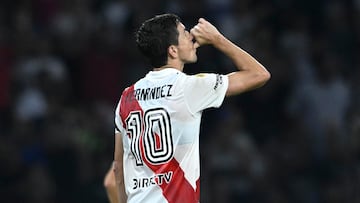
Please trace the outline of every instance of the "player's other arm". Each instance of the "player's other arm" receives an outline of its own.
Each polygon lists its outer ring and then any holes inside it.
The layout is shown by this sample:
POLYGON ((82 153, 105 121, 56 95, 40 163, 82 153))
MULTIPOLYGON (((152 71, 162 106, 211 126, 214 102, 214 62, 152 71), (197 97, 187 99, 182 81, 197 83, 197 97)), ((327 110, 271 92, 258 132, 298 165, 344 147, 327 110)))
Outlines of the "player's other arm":
POLYGON ((115 176, 116 183, 119 200, 119 203, 125 203, 127 199, 127 197, 125 191, 124 179, 123 168, 123 148, 122 137, 121 133, 115 133, 115 146, 114 159, 113 168, 115 176))
POLYGON ((191 34, 196 38, 196 47, 207 44, 211 44, 230 58, 238 69, 238 71, 228 74, 229 79, 229 83, 228 88, 226 94, 228 96, 234 95, 260 87, 266 83, 270 78, 270 74, 263 65, 258 62, 258 61, 245 51, 233 43, 225 37, 210 23, 204 19, 200 18, 198 23, 195 27, 191 29, 191 34))

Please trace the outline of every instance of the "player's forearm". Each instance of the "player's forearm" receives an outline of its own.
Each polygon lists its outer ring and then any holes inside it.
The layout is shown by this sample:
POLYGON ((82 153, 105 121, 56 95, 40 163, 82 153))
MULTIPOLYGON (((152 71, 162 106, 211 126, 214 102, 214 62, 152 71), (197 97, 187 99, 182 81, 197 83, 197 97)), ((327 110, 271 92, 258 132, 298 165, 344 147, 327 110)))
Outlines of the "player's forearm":
POLYGON ((116 186, 118 194, 119 199, 119 203, 126 203, 127 197, 125 191, 124 179, 123 174, 123 170, 121 164, 117 164, 119 163, 116 161, 114 161, 114 166, 113 164, 115 177, 116 186))
POLYGON ((127 196, 125 192, 124 184, 122 183, 117 183, 118 192, 119 196, 119 203, 126 203, 127 201, 127 196))
POLYGON ((250 71, 255 73, 258 74, 264 75, 264 77, 270 77, 270 73, 266 70, 264 66, 258 62, 258 61, 245 51, 233 43, 225 37, 223 35, 219 34, 220 35, 217 35, 213 43, 213 46, 222 52, 230 58, 233 62, 239 71, 250 71))

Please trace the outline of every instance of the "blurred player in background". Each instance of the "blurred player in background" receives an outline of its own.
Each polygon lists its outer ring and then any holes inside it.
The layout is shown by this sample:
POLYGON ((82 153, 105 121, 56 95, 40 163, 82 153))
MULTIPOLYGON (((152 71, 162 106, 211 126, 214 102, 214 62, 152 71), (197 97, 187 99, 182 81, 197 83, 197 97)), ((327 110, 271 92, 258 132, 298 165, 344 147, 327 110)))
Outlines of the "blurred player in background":
POLYGON ((105 184, 111 201, 135 203, 143 202, 156 203, 168 202, 175 203, 194 203, 200 201, 200 180, 199 135, 201 116, 204 109, 220 106, 226 96, 236 95, 259 87, 265 84, 270 77, 269 72, 255 59, 221 34, 216 27, 201 17, 189 33, 181 22, 178 16, 171 14, 162 14, 154 17, 144 22, 136 33, 136 40, 138 48, 149 59, 152 70, 141 79, 123 91, 115 113, 116 128, 115 133, 114 174, 110 171, 105 179, 105 184), (187 75, 183 73, 184 65, 188 63, 195 63, 197 59, 196 51, 199 46, 210 44, 231 59, 238 71, 224 75, 220 74, 204 73, 193 75, 187 75), (119 193, 114 192, 114 177, 116 181, 116 189, 119 193))
POLYGON ((110 203, 119 203, 119 199, 118 190, 116 184, 115 178, 115 174, 113 170, 113 169, 112 165, 109 170, 107 172, 104 179, 104 186, 106 190, 107 196, 109 200, 110 203))

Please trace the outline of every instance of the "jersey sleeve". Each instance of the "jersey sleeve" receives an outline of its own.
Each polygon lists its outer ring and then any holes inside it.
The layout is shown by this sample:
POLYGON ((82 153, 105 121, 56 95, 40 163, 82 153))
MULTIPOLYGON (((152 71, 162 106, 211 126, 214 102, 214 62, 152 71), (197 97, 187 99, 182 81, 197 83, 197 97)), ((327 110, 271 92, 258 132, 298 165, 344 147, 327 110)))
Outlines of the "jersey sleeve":
POLYGON ((184 96, 189 109, 192 114, 196 113, 205 109, 213 107, 219 107, 222 103, 224 99, 228 86, 228 77, 225 75, 208 73, 204 74, 199 74, 187 77, 184 84, 184 96))
POLYGON ((115 133, 120 133, 124 135, 125 135, 126 130, 124 129, 122 120, 120 116, 120 108, 121 100, 120 100, 115 111, 115 133))

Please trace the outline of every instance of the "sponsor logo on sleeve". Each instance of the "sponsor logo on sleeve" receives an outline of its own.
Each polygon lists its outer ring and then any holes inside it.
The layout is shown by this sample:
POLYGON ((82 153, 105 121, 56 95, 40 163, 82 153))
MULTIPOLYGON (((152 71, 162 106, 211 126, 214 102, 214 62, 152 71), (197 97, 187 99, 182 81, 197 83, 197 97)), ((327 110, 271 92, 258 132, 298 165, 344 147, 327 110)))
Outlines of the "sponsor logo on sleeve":
POLYGON ((219 86, 220 85, 224 84, 223 83, 222 75, 218 74, 216 76, 216 82, 214 88, 215 91, 219 86))

